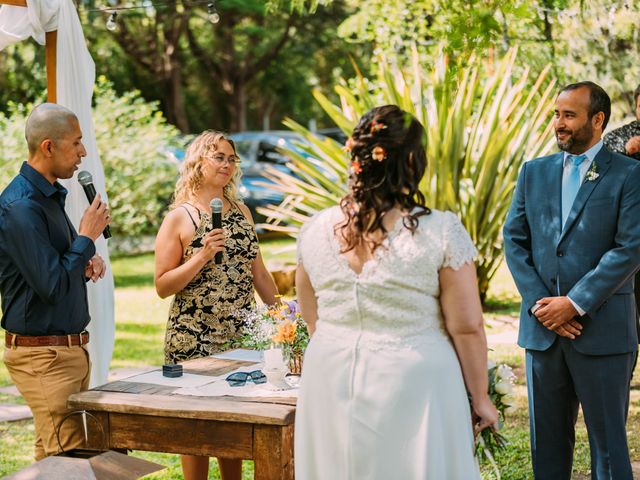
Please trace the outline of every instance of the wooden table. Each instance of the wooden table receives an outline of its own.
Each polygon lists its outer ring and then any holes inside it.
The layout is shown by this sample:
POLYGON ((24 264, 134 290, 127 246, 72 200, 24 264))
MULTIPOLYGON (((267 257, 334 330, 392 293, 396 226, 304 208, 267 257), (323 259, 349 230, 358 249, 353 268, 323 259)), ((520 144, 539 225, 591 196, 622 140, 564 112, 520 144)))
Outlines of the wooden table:
MULTIPOLYGON (((256 480, 293 480, 293 426, 295 415, 295 398, 198 397, 171 394, 176 388, 128 381, 123 379, 69 397, 68 406, 74 410, 85 410, 96 417, 104 429, 107 446, 103 442, 97 428, 91 428, 91 418, 89 422, 89 448, 127 449, 254 460, 256 480)), ((250 363, 233 360, 206 358, 183 363, 184 372, 218 376, 250 363)))

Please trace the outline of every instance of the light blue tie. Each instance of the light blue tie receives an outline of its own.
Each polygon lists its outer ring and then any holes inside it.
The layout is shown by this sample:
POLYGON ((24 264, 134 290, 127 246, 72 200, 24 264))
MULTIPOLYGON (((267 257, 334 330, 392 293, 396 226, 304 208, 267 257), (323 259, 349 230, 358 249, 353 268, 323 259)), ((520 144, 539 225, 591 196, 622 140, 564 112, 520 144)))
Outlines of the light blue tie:
POLYGON ((570 164, 570 168, 566 175, 563 176, 562 189, 562 227, 564 227, 581 184, 580 173, 580 164, 587 158, 586 155, 568 155, 567 160, 570 164))

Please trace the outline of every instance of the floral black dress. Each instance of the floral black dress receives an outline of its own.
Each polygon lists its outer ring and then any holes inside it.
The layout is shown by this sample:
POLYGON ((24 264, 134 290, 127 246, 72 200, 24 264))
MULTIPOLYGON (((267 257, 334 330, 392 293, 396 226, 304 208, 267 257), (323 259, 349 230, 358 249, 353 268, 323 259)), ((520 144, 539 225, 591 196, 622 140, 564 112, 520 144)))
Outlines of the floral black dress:
MULTIPOLYGON (((217 266, 212 258, 185 288, 176 294, 170 308, 165 339, 165 363, 176 363, 190 359, 208 356, 221 351, 225 344, 237 336, 242 323, 237 313, 253 308, 255 304, 252 268, 252 264, 259 250, 255 228, 242 212, 237 205, 232 202, 231 208, 223 215, 222 223, 227 235, 221 264, 217 266)), ((204 212, 200 212, 199 226, 193 221, 196 231, 193 238, 183 254, 183 263, 202 247, 202 239, 211 230, 211 216, 204 212)))
POLYGON ((633 137, 640 136, 640 121, 633 121, 606 134, 603 138, 605 147, 613 152, 629 156, 637 160, 640 160, 640 151, 633 154, 626 154, 626 143, 633 137))

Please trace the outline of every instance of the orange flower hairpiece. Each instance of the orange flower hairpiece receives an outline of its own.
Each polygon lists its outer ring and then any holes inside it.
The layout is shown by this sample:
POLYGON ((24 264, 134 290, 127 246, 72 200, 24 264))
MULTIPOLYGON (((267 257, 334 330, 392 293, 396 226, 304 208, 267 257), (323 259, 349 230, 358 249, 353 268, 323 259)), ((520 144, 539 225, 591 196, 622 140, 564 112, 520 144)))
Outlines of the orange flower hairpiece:
POLYGON ((352 137, 350 137, 346 140, 343 150, 350 153, 352 150, 355 142, 354 141, 352 137))
POLYGON ((377 147, 374 147, 371 153, 371 155, 372 159, 376 161, 380 161, 380 162, 386 159, 386 152, 383 147, 379 146, 375 146, 377 147))
POLYGON ((351 167, 354 174, 358 175, 359 174, 362 172, 362 168, 359 161, 356 160, 351 163, 351 167))
POLYGON ((387 128, 387 125, 377 121, 373 120, 370 124, 370 132, 371 134, 379 132, 379 131, 387 128))

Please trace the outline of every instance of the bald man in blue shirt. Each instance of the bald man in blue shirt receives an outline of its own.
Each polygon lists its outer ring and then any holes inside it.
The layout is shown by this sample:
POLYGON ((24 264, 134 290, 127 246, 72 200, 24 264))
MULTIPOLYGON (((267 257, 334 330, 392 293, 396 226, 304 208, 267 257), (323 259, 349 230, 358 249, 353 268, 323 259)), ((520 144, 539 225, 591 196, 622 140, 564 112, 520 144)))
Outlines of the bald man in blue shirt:
POLYGON ((67 191, 57 180, 61 178, 71 178, 86 154, 78 119, 70 110, 56 104, 42 104, 33 110, 27 121, 25 132, 29 153, 28 161, 21 166, 20 172, 0 195, 0 294, 2 301, 2 326, 6 331, 4 361, 12 379, 32 410, 35 426, 35 459, 39 460, 47 456, 82 446, 85 439, 79 424, 74 418, 59 424, 68 412, 66 404, 69 395, 88 388, 90 362, 86 345, 90 338, 85 329, 90 320, 87 299, 86 281, 97 281, 105 275, 105 263, 95 252, 94 242, 110 222, 109 211, 98 195, 84 213, 77 233, 63 209, 67 191), (56 429, 60 427, 59 443, 56 437, 56 429))

